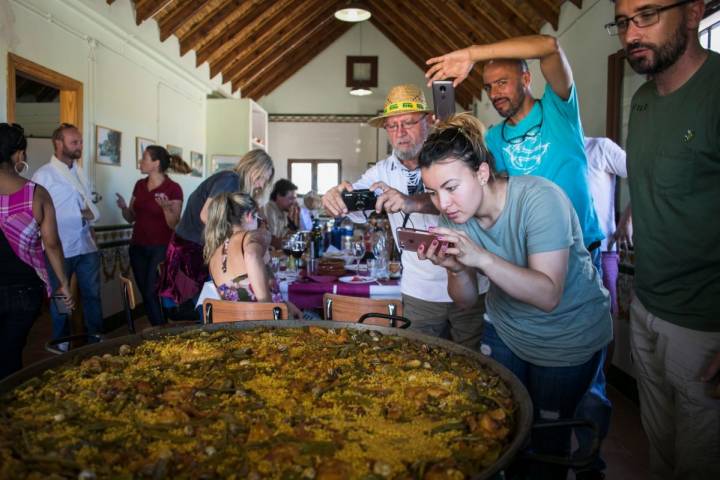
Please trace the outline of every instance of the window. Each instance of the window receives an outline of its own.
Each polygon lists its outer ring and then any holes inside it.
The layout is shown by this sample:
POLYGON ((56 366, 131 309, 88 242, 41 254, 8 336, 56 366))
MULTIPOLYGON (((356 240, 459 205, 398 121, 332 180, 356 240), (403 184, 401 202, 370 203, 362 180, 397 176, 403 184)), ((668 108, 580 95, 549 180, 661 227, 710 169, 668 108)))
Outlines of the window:
POLYGON ((719 10, 712 13, 702 20, 699 34, 701 46, 720 53, 720 10, 719 10))
POLYGON ((323 195, 326 191, 340 183, 341 173, 341 160, 322 160, 288 159, 288 170, 289 180, 298 186, 298 194, 305 194, 311 190, 323 195))

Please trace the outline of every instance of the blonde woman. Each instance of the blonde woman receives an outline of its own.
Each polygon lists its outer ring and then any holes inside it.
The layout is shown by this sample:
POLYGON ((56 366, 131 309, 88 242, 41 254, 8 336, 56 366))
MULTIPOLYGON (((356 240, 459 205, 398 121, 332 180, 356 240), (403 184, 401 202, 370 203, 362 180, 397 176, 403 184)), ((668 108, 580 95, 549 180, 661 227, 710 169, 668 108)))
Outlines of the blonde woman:
MULTIPOLYGON (((221 299, 231 301, 283 302, 275 280, 267 274, 266 263, 268 245, 267 238, 249 234, 258 228, 257 204, 250 195, 239 193, 222 193, 212 198, 209 204, 207 222, 204 233, 205 243, 203 251, 211 275, 221 299)), ((291 317, 302 318, 302 314, 292 303, 288 303, 291 317)))
POLYGON ((271 157, 263 149, 256 149, 247 153, 238 163, 233 170, 221 171, 212 175, 202 182, 188 198, 187 205, 175 232, 170 240, 160 283, 159 295, 179 305, 194 298, 199 292, 208 275, 208 270, 203 258, 204 231, 208 216, 208 209, 212 198, 220 193, 233 192, 247 193, 254 198, 261 196, 265 188, 271 181, 274 175, 274 169, 271 157))

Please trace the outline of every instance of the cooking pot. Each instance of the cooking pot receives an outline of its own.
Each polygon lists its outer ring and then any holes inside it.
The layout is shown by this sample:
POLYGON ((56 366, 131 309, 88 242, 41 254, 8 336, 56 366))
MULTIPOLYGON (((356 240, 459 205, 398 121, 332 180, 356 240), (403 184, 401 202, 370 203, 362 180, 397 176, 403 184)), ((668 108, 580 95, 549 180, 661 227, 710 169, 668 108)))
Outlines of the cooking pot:
POLYGON ((512 392, 517 411, 515 430, 510 444, 494 464, 476 473, 471 477, 475 480, 489 479, 505 468, 520 455, 524 459, 573 466, 580 466, 588 464, 597 450, 597 429, 593 423, 581 420, 572 420, 544 423, 533 426, 533 411, 531 399, 525 387, 513 373, 496 361, 482 354, 447 340, 422 334, 415 331, 358 323, 319 321, 275 320, 271 321, 247 321, 231 323, 196 325, 159 329, 107 340, 85 346, 61 355, 38 362, 0 381, 0 396, 49 369, 56 369, 68 365, 76 365, 84 358, 107 353, 116 354, 120 346, 124 344, 135 346, 145 341, 175 335, 192 330, 214 331, 219 329, 246 330, 262 327, 267 328, 300 328, 311 326, 326 328, 342 328, 365 331, 373 330, 385 335, 398 336, 443 349, 449 352, 469 357, 475 361, 488 367, 504 380, 512 392), (525 451, 529 440, 531 429, 538 428, 557 428, 588 427, 595 431, 594 449, 590 455, 582 459, 550 456, 537 454, 525 451))

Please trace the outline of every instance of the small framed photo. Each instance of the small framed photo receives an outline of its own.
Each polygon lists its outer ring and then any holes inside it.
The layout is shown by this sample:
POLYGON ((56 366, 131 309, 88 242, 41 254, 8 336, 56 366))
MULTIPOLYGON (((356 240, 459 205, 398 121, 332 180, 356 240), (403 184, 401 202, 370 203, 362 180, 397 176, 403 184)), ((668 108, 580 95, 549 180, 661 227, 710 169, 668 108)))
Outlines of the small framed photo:
POLYGON ((191 176, 199 177, 203 177, 204 167, 204 156, 202 153, 191 151, 190 156, 191 176))
POLYGON ((121 144, 122 134, 121 132, 104 126, 96 125, 95 138, 96 142, 95 157, 95 162, 103 165, 120 166, 121 162, 121 144))
POLYGON ((211 169, 211 173, 215 173, 222 170, 229 170, 233 169, 238 162, 242 157, 241 155, 233 155, 217 154, 212 156, 211 169))
POLYGON ((346 56, 346 86, 357 88, 375 88, 378 84, 378 56, 346 56))
POLYGON ((183 157, 183 148, 181 147, 176 146, 168 144, 166 147, 167 150, 170 155, 176 155, 181 158, 183 157))
POLYGON ((147 138, 141 137, 136 137, 136 165, 137 169, 140 169, 140 165, 145 149, 149 146, 155 144, 155 141, 147 138))

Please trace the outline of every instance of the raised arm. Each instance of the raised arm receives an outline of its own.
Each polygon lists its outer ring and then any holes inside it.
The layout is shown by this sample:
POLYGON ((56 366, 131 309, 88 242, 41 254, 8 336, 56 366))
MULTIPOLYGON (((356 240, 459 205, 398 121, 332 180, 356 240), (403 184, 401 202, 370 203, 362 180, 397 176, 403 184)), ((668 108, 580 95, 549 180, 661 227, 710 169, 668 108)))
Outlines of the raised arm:
POLYGON ((454 85, 456 86, 466 78, 476 63, 497 59, 538 59, 543 75, 555 93, 564 100, 568 100, 573 82, 572 72, 568 61, 556 38, 548 35, 532 35, 512 38, 489 44, 471 46, 451 52, 442 56, 429 59, 426 63, 430 66, 425 75, 428 79, 428 86, 435 80, 440 80, 448 78, 455 78, 454 85))

